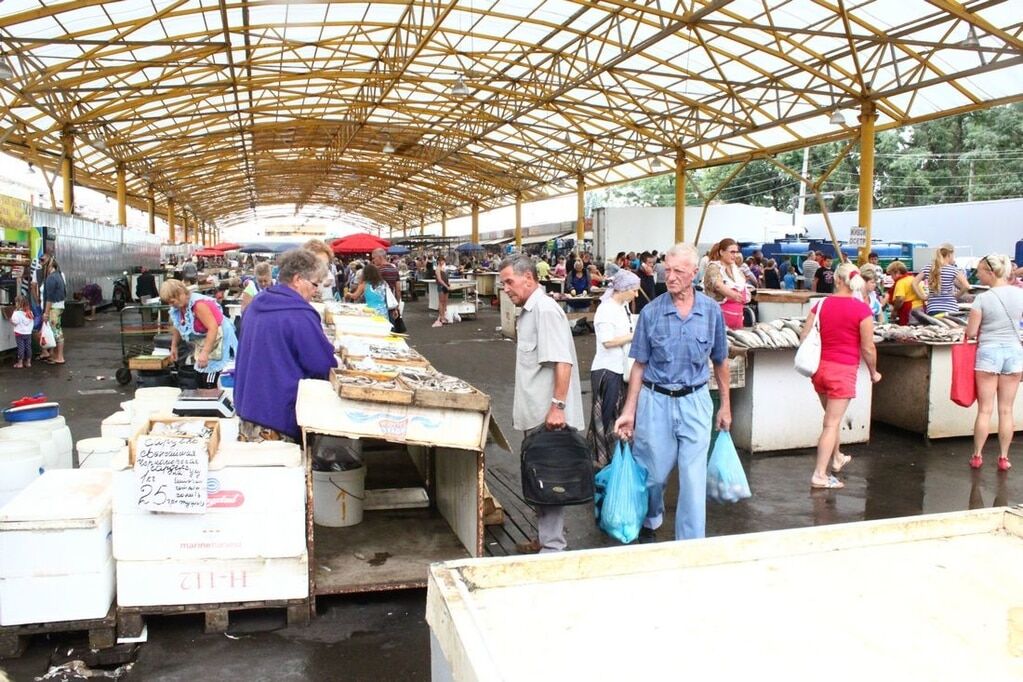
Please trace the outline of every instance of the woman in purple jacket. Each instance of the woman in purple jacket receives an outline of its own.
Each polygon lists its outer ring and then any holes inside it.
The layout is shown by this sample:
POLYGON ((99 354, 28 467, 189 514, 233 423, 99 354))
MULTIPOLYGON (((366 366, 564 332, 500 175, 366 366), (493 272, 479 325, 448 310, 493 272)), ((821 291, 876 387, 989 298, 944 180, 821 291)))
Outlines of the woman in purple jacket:
POLYGON ((245 331, 237 354, 234 395, 237 414, 241 418, 240 439, 248 441, 277 440, 299 442, 302 437, 296 419, 295 408, 299 381, 305 378, 326 379, 336 362, 333 345, 324 334, 319 315, 309 302, 328 273, 324 264, 315 254, 304 249, 294 249, 281 257, 277 284, 261 292, 246 309, 244 316, 245 331))

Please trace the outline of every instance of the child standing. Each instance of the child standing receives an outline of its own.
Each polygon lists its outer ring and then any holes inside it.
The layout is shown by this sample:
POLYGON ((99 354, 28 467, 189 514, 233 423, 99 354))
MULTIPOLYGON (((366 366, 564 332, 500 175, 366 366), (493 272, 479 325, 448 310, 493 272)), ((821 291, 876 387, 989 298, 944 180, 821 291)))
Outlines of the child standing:
POLYGON ((27 298, 22 295, 17 295, 14 302, 14 307, 10 320, 14 329, 17 351, 17 361, 13 368, 31 367, 31 361, 33 322, 33 314, 27 298))

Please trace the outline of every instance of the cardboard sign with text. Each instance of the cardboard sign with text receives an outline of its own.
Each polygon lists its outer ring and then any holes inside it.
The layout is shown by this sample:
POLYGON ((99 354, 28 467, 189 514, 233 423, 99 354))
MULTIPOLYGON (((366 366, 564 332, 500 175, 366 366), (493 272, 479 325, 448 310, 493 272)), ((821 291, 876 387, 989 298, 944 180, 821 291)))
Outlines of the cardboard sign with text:
POLYGON ((200 514, 206 512, 208 459, 206 442, 199 438, 143 436, 137 439, 135 470, 138 486, 138 505, 140 509, 162 512, 200 514))

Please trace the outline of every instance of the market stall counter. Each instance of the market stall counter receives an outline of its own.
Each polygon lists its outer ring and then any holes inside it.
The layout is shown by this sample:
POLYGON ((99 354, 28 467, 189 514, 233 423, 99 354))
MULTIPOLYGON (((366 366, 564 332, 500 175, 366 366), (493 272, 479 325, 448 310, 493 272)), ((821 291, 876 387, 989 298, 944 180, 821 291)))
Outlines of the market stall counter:
MULTIPOLYGON (((875 388, 872 416, 877 421, 921 434, 926 438, 946 438, 972 435, 977 409, 976 403, 967 409, 956 404, 950 400, 952 370, 951 343, 901 343, 887 342, 878 345, 878 370, 884 378, 875 388)), ((1023 390, 1017 394, 1013 412, 1016 429, 1023 429, 1023 390)), ((989 433, 997 433, 996 414, 992 414, 989 433)))
MULTIPOLYGON (((476 278, 452 279, 449 283, 449 298, 447 306, 447 311, 456 313, 462 317, 475 317, 478 307, 476 278)), ((428 309, 434 311, 439 310, 439 294, 436 280, 430 279, 420 280, 427 285, 428 309)))

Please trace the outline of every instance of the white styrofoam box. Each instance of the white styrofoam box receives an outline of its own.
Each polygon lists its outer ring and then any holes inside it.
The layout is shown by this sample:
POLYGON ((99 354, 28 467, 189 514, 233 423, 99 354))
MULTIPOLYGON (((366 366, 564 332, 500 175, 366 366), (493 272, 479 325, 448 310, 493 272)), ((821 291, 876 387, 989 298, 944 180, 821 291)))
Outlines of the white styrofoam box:
POLYGON ((305 504, 306 490, 304 466, 229 466, 209 472, 207 482, 207 513, 196 515, 154 513, 139 509, 137 479, 133 469, 114 472, 113 553, 118 560, 153 560, 162 559, 282 557, 297 556, 306 550, 305 504))
POLYGON ((115 595, 115 561, 109 556, 106 562, 98 571, 59 575, 8 577, 0 577, 0 626, 4 626, 103 618, 107 615, 115 595))
POLYGON ((129 412, 122 410, 111 415, 101 422, 101 436, 107 438, 120 438, 126 440, 130 439, 133 434, 131 431, 131 416, 129 412))
POLYGON ((308 560, 306 554, 294 557, 263 559, 204 559, 161 561, 117 561, 117 601, 120 606, 146 606, 196 604, 307 598, 309 593, 308 560))
POLYGON ((63 469, 47 471, 23 490, 0 511, 0 578, 35 577, 100 572, 111 555, 111 472, 102 470, 63 469))

